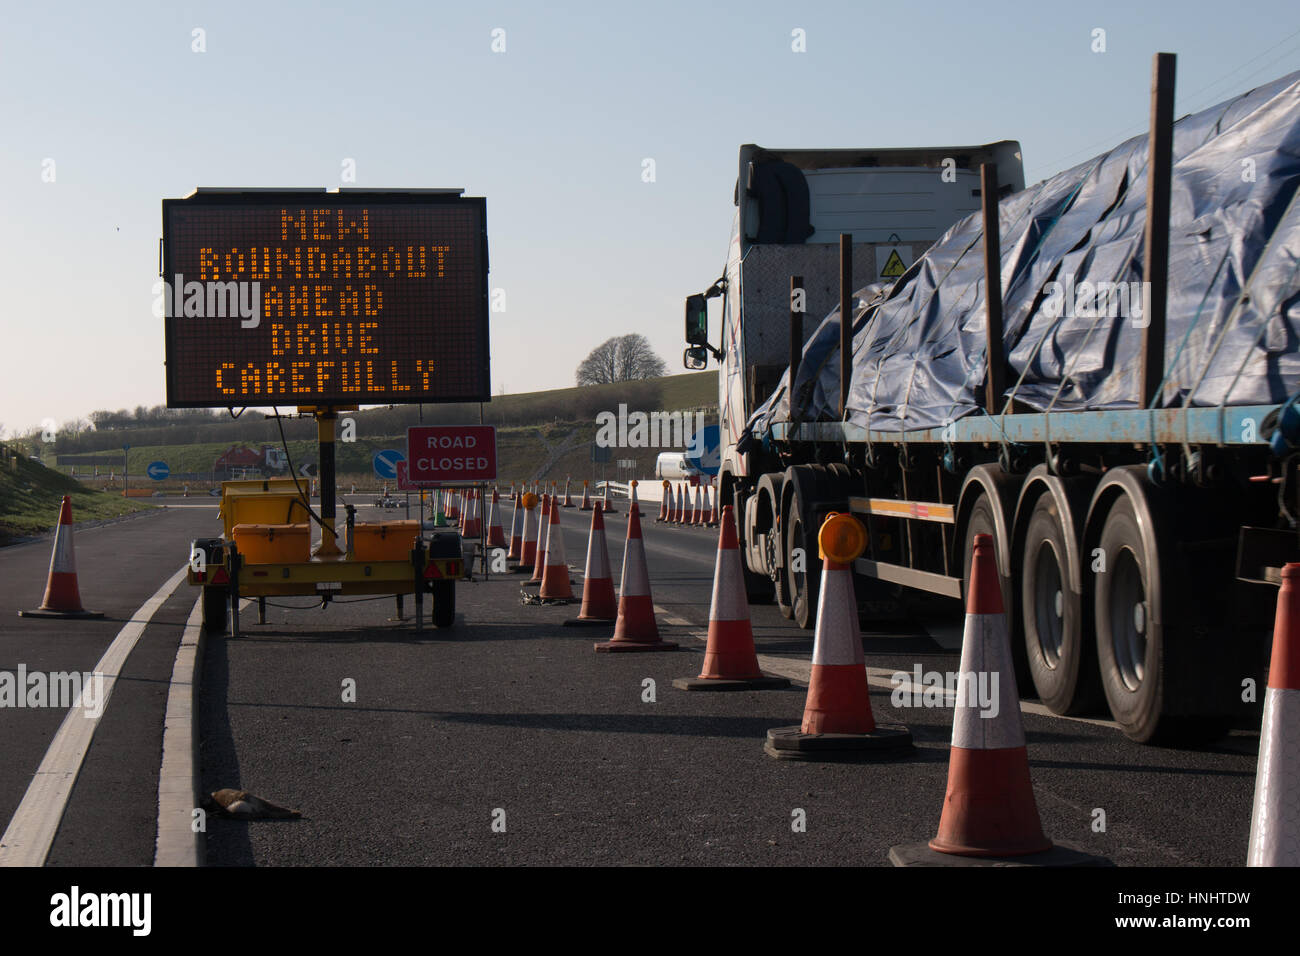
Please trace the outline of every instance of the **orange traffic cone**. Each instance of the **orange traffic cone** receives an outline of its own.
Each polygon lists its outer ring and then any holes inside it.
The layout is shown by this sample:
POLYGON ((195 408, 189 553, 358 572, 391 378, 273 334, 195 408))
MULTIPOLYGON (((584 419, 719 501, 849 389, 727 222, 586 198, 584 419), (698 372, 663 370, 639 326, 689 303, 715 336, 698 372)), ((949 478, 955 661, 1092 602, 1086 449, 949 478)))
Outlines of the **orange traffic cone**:
POLYGON ((511 493, 514 500, 514 506, 512 516, 512 525, 510 535, 510 543, 507 555, 507 560, 516 561, 520 560, 522 556, 522 540, 523 524, 520 517, 522 509, 519 495, 511 493))
MULTIPOLYGON (((831 513, 823 524, 818 537, 823 562, 811 673, 802 725, 768 730, 765 752, 777 758, 805 760, 893 756, 912 749, 912 737, 906 726, 876 723, 871 708, 851 566, 866 548, 866 531, 853 515, 831 513)), ((735 525, 724 517, 723 526, 735 525)))
POLYGON ((695 506, 691 522, 693 526, 700 527, 704 525, 706 516, 704 508, 704 494, 702 485, 696 485, 695 506))
POLYGON ((630 505, 615 632, 611 641, 594 644, 596 652, 662 651, 677 650, 678 644, 660 639, 655 618, 638 510, 635 505, 635 482, 633 482, 633 497, 630 505))
POLYGON ((603 505, 604 513, 608 515, 618 513, 611 492, 611 486, 607 481, 604 493, 603 505))
POLYGON ((560 518, 560 505, 558 501, 552 501, 546 548, 546 565, 543 572, 539 597, 543 599, 560 601, 573 599, 565 551, 563 534, 560 518))
POLYGON ((677 524, 682 525, 687 524, 688 510, 688 501, 685 489, 686 487, 684 483, 678 487, 677 496, 677 508, 678 512, 677 519, 677 524))
POLYGON ((537 496, 531 492, 524 492, 521 497, 521 502, 525 510, 522 537, 521 555, 517 567, 513 570, 517 573, 526 573, 530 572, 537 559, 537 542, 538 522, 535 513, 538 503, 537 496))
POLYGON ((34 610, 20 611, 19 615, 25 617, 60 618, 102 618, 104 613, 87 611, 83 608, 80 600, 74 550, 72 513, 70 497, 65 495, 62 499, 44 595, 41 606, 34 610))
POLYGON ((1297 730, 1300 726, 1300 632, 1300 564, 1290 563, 1284 567, 1277 608, 1268 683, 1263 712, 1255 794, 1248 848, 1247 866, 1300 866, 1300 751, 1296 745, 1297 730))
POLYGON ((668 494, 670 487, 670 483, 664 479, 661 494, 661 507, 659 516, 656 519, 656 523, 661 523, 667 521, 669 513, 668 494))
POLYGON ((463 537, 473 539, 480 538, 482 533, 482 523, 480 513, 480 494, 475 490, 470 490, 468 494, 468 501, 464 529, 462 533, 463 537))
POLYGON ((765 676, 759 669, 745 589, 737 536, 734 521, 726 521, 720 534, 710 612, 707 648, 702 670, 698 678, 679 678, 672 681, 675 687, 686 690, 735 690, 776 689, 788 687, 790 682, 787 678, 765 676))
POLYGON ((711 502, 711 507, 709 523, 710 526, 717 526, 720 520, 718 494, 718 489, 711 484, 709 489, 711 502))
POLYGON ((494 548, 506 548, 507 544, 500 516, 499 497, 498 492, 494 487, 490 504, 488 530, 488 546, 494 548))
POLYGON ((539 518, 539 528, 537 552, 533 573, 527 583, 533 583, 540 584, 545 570, 546 560, 546 549, 549 543, 548 538, 551 505, 555 498, 548 493, 542 496, 541 507, 539 518))
POLYGON ((583 486, 583 497, 580 510, 585 511, 592 511, 592 504, 589 493, 589 482, 584 479, 583 486))
POLYGON ((565 486, 564 499, 562 507, 567 508, 573 508, 574 506, 571 498, 570 491, 571 477, 566 477, 566 482, 565 486))
POLYGON ((670 482, 665 481, 665 488, 664 492, 667 503, 667 516, 666 521, 671 524, 676 523, 678 511, 675 492, 670 482))
POLYGON ((450 521, 458 521, 460 517, 460 510, 457 493, 451 492, 448 497, 445 516, 450 521))
POLYGON ((616 621, 618 614, 618 603, 615 594, 605 532, 602 505, 597 501, 593 514, 585 568, 581 609, 578 618, 566 621, 565 625, 594 624, 608 624, 616 621))
POLYGON ((1043 833, 1033 793, 1007 626, 991 534, 976 534, 954 714, 947 789, 937 835, 927 844, 891 847, 888 858, 897 866, 1006 865, 1008 858, 1018 865, 1102 865, 1106 860, 1054 845, 1043 833))

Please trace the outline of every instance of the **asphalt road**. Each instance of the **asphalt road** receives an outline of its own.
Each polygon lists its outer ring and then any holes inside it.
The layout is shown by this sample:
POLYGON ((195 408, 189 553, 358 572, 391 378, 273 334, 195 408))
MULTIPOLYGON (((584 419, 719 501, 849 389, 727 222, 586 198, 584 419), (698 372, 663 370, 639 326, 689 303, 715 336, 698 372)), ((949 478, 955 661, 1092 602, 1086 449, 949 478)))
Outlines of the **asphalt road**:
MULTIPOLYGON (((761 751, 766 729, 800 722, 805 689, 715 694, 676 691, 671 680, 700 671, 715 557, 716 531, 657 527, 649 517, 643 526, 660 631, 683 648, 671 654, 596 655, 591 646, 612 630, 563 627, 578 608, 524 606, 519 575, 458 584, 457 626, 416 636, 411 621, 395 622, 392 598, 314 608, 305 598, 276 601, 264 626, 246 612, 240 639, 209 638, 201 676, 201 771, 204 788, 240 787, 304 812, 301 821, 209 821, 206 856, 213 865, 448 864, 663 864, 884 865, 889 846, 933 837, 945 789, 951 710, 892 706, 887 675, 897 670, 956 671, 960 614, 945 613, 864 637, 876 719, 908 723, 918 744, 914 757, 880 764, 786 763, 761 751), (806 817, 806 833, 791 829, 796 810, 806 817), (355 682, 355 701, 343 700, 346 682, 355 682)), ((1241 865, 1245 856, 1258 738, 1240 732, 1198 751, 1138 747, 1105 722, 1056 718, 1027 702, 1024 716, 1037 804, 1048 836, 1122 865, 1241 865)), ((212 534, 216 503, 190 499, 158 513, 76 534, 82 601, 107 617, 87 622, 32 621, 15 612, 39 603, 49 559, 49 540, 0 549, 0 670, 90 670, 130 619, 182 566, 190 538, 212 534)), ((165 594, 128 659, 80 769, 47 856, 49 865, 149 864, 153 858, 162 718, 173 656, 196 595, 184 584, 165 594)), ((0 817, 8 826, 65 714, 57 708, 1 708, 0 817)), ((761 662, 772 671, 806 678, 812 640, 767 605, 751 608, 761 662)), ((587 540, 586 514, 564 511, 567 555, 578 594, 587 540)), ((614 577, 620 576, 626 510, 607 522, 614 577)), ((361 506, 362 521, 401 516, 361 506)))

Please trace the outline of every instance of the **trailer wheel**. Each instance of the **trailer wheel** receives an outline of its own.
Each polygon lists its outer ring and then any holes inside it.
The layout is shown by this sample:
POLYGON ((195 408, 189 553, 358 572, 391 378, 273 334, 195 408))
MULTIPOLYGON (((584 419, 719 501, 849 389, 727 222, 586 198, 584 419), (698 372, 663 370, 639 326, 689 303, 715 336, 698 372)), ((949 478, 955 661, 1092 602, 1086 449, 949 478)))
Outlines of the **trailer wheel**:
POLYGON ((794 622, 802 629, 809 630, 815 628, 820 581, 821 565, 818 558, 818 549, 816 541, 809 541, 804 530, 797 497, 792 504, 787 533, 787 555, 793 555, 798 548, 804 551, 804 570, 800 571, 794 567, 792 558, 788 572, 789 598, 794 622))
POLYGON ((436 628, 449 628, 453 626, 456 612, 455 599, 455 582, 450 580, 433 581, 431 587, 433 606, 433 622, 436 628))
MULTIPOLYGON (((741 565, 747 600, 748 604, 764 604, 772 601, 774 594, 774 586, 772 581, 765 575, 752 572, 742 553, 741 565)), ((732 495, 733 517, 735 522, 738 541, 744 542, 744 512, 745 502, 740 485, 736 483, 733 487, 732 495)))
POLYGON ((1144 743, 1156 736, 1164 704, 1163 659, 1163 629, 1157 604, 1152 614, 1152 586, 1158 587, 1158 556, 1148 554, 1132 499, 1126 494, 1117 499, 1107 514, 1099 542, 1106 569, 1096 576, 1095 601, 1098 659, 1103 688, 1112 714, 1127 736, 1144 743))
POLYGON ((1078 543, 1068 539, 1053 494, 1045 493, 1037 501, 1031 513, 1024 542, 1021 599, 1025 645, 1031 678, 1040 698, 1054 713, 1072 715, 1092 711, 1100 700, 1100 689, 1095 660, 1085 638, 1083 598, 1069 586, 1071 568, 1079 565, 1078 543))
POLYGON ((211 633, 220 633, 225 631, 228 618, 229 594, 228 589, 217 587, 202 587, 202 622, 204 629, 211 633))

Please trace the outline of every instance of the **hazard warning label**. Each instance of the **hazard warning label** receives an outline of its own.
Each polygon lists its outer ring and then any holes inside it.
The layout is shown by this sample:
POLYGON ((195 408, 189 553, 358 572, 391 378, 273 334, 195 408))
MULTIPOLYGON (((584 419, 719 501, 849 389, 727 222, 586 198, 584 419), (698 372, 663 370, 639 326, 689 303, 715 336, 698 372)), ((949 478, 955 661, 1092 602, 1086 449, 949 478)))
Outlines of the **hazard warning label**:
POLYGON ((883 262, 879 273, 881 278, 895 279, 903 275, 912 262, 911 248, 904 246, 895 246, 893 247, 881 247, 877 249, 878 262, 883 262))

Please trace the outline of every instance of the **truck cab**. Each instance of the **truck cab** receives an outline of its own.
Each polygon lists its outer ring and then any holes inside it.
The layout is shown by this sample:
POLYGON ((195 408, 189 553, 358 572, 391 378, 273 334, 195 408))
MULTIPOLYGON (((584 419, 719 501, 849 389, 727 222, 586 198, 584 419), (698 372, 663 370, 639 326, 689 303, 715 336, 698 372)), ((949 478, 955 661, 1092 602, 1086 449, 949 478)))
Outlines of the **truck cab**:
POLYGON ((839 296, 839 241, 842 233, 852 236, 852 277, 855 291, 876 283, 887 287, 953 225, 980 208, 980 164, 995 163, 1002 196, 1025 188, 1021 152, 1016 141, 1001 141, 983 145, 879 149, 770 149, 751 144, 740 146, 732 222, 725 271, 707 290, 686 299, 686 368, 705 369, 710 354, 717 360, 721 440, 719 482, 720 503, 735 505, 751 600, 770 596, 780 557, 766 538, 776 532, 781 503, 756 494, 759 476, 784 467, 761 450, 741 449, 741 438, 751 414, 775 391, 787 367, 790 353, 791 276, 801 276, 804 293, 801 349, 823 319, 837 307, 839 296), (711 343, 708 301, 721 299, 715 347, 711 343))

